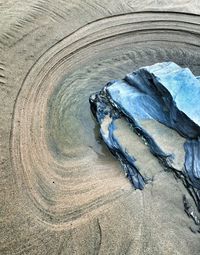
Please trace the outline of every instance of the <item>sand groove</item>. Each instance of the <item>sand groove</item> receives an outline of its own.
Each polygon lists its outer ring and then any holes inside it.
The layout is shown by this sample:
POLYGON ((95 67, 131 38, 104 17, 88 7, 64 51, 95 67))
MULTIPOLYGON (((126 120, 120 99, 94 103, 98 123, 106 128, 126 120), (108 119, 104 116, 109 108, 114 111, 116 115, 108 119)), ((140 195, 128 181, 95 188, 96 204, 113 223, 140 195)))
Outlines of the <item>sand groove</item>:
MULTIPOLYGON (((103 197, 99 196, 103 183, 95 180, 92 183, 92 175, 88 184, 87 177, 84 173, 88 167, 93 167, 97 168, 95 159, 96 157, 88 148, 85 156, 81 155, 82 160, 76 161, 75 167, 70 167, 68 171, 80 172, 74 176, 65 178, 59 174, 60 168, 67 170, 68 165, 72 165, 71 160, 67 161, 68 151, 64 152, 66 154, 62 163, 57 158, 52 156, 45 138, 49 137, 45 133, 48 128, 46 124, 46 112, 48 112, 48 99, 51 98, 55 87, 59 82, 63 72, 69 73, 77 67, 77 59, 81 65, 81 58, 88 62, 98 54, 96 50, 98 46, 106 51, 112 39, 112 45, 120 46, 135 41, 134 43, 139 43, 151 34, 158 33, 162 41, 168 41, 169 36, 175 32, 178 24, 179 26, 178 32, 181 39, 181 25, 184 33, 189 33, 189 36, 194 37, 193 42, 194 45, 198 43, 198 38, 194 38, 197 31, 196 24, 188 23, 182 14, 183 21, 173 23, 173 14, 166 30, 167 38, 163 36, 164 30, 160 30, 163 25, 164 21, 159 19, 160 15, 158 14, 157 21, 149 22, 157 14, 151 14, 144 14, 124 15, 98 21, 86 26, 59 42, 42 56, 35 64, 23 84, 16 105, 13 125, 12 142, 12 154, 14 167, 19 174, 22 171, 18 178, 26 179, 26 181, 19 181, 19 187, 21 182, 28 182, 26 190, 30 198, 32 197, 30 205, 34 205, 40 215, 52 223, 55 216, 55 222, 60 221, 72 220, 67 213, 68 209, 73 216, 73 205, 64 205, 64 201, 77 200, 74 204, 74 212, 81 206, 81 211, 84 211, 84 203, 88 206, 95 204, 95 189, 91 193, 92 186, 96 186, 97 195, 96 200, 107 200, 105 192, 103 197), (67 189, 73 189, 75 194, 75 198, 67 197, 67 189), (89 200, 84 201, 84 197, 92 197, 87 195, 93 193, 94 198, 89 203, 89 200), (86 185, 89 191, 84 194, 82 193, 86 185), (78 190, 80 190, 80 198, 78 199, 78 190), (83 170, 83 176, 78 177, 83 170), (91 163, 92 156, 94 164, 91 163), (32 171, 36 168, 36 172, 32 171)), ((114 193, 117 187, 117 182, 110 181, 109 184, 114 193)), ((73 153, 75 158, 84 152, 79 149, 73 153)), ((62 112, 62 102, 56 106, 62 112)), ((67 150, 71 151, 70 141, 67 150)), ((62 156, 63 147, 58 153, 62 156)), ((189 38, 188 43, 190 44, 191 39, 189 38)), ((180 40, 177 35, 176 40, 180 40)), ((61 126, 58 132, 62 130, 61 126)), ((57 146, 55 141, 54 147, 57 146)), ((171 16, 167 13, 167 17, 171 16)), ((74 94, 69 94, 70 97, 74 94)), ((101 205, 105 203, 100 202, 101 205)))

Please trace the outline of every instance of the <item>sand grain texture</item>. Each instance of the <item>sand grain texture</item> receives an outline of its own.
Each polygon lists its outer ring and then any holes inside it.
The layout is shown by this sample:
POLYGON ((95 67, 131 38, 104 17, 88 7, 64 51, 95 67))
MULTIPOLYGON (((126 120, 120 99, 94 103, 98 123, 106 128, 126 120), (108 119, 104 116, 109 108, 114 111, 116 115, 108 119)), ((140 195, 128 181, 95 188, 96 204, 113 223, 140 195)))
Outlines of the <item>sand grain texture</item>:
POLYGON ((161 61, 171 60, 182 66, 188 66, 196 75, 200 75, 200 38, 199 33, 200 15, 200 4, 198 0, 145 1, 113 0, 109 1, 85 0, 58 1, 48 0, 0 0, 0 7, 0 147, 0 254, 4 255, 25 254, 36 255, 55 254, 150 254, 199 254, 200 250, 199 234, 192 233, 190 227, 194 228, 193 223, 183 212, 182 195, 187 193, 180 181, 175 180, 172 174, 165 172, 156 173, 153 183, 147 186, 144 191, 134 190, 124 176, 119 163, 109 153, 98 138, 97 128, 90 112, 88 100, 90 94, 98 90, 109 80, 123 78, 125 74, 141 66, 149 65, 161 61))

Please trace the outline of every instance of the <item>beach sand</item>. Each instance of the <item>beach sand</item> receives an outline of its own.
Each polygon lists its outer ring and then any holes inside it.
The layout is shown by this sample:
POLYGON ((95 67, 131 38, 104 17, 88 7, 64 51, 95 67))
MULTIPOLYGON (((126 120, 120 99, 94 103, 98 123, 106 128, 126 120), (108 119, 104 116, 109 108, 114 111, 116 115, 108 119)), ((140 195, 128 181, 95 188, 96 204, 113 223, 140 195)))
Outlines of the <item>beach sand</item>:
MULTIPOLYGON (((111 155, 99 137, 98 128, 91 114, 88 99, 90 94, 99 90, 107 81, 122 78, 128 73, 139 67, 169 60, 190 68, 196 75, 200 75, 200 34, 199 30, 200 20, 200 4, 198 0, 160 0, 154 1, 124 0, 112 1, 98 0, 0 0, 0 176, 0 255, 24 254, 37 255, 107 254, 156 255, 163 254, 198 255, 200 251, 200 236, 192 219, 184 213, 183 198, 184 193, 192 204, 192 199, 183 185, 181 180, 177 180, 171 172, 150 168, 156 166, 155 159, 151 161, 144 160, 144 169, 150 169, 154 176, 153 181, 147 185, 143 191, 135 190, 125 177, 119 162, 111 155)), ((145 149, 142 155, 145 159, 145 149)))

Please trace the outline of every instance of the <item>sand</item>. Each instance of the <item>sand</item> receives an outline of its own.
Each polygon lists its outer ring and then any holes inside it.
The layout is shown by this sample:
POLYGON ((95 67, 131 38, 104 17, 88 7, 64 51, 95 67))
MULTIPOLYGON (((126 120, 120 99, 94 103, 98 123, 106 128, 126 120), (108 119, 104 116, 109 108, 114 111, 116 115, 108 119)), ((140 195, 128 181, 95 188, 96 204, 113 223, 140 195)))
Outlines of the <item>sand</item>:
POLYGON ((84 0, 0 0, 0 166, 0 254, 5 255, 19 254, 42 255, 58 254, 63 255, 80 254, 171 254, 200 254, 200 237, 192 220, 184 212, 182 197, 185 193, 192 202, 181 181, 175 179, 172 173, 156 170, 153 182, 145 187, 144 191, 134 190, 124 175, 120 165, 110 154, 98 137, 98 129, 90 112, 88 100, 89 95, 102 87, 108 80, 123 78, 125 74, 141 66, 149 65, 161 61, 171 60, 182 66, 188 66, 196 75, 200 75, 200 34, 199 30, 200 18, 200 4, 198 0, 145 1, 135 0, 114 0, 108 1, 84 0))

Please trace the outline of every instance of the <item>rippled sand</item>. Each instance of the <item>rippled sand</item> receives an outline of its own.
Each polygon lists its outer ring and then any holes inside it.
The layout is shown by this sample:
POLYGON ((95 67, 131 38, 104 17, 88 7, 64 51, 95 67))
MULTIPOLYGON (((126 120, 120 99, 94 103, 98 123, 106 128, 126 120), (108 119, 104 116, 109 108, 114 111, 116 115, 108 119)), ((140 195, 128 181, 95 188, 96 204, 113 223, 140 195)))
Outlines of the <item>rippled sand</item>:
MULTIPOLYGON (((196 229, 193 222, 184 212, 182 197, 187 192, 180 181, 175 179, 172 173, 151 169, 155 174, 153 182, 145 187, 144 191, 134 190, 124 175, 120 165, 109 153, 98 136, 98 129, 90 112, 88 100, 89 95, 99 89, 109 80, 123 78, 125 74, 141 66, 149 65, 161 61, 171 60, 182 66, 188 66, 196 75, 200 75, 200 15, 200 0, 158 0, 154 1, 126 0, 111 1, 83 0, 0 0, 0 181, 1 200, 0 219, 0 254, 5 255, 20 254, 43 255, 58 254, 62 255, 81 254, 177 254, 200 254, 200 235, 193 233, 196 229)), ((158 163, 143 160, 149 169, 158 163)))

